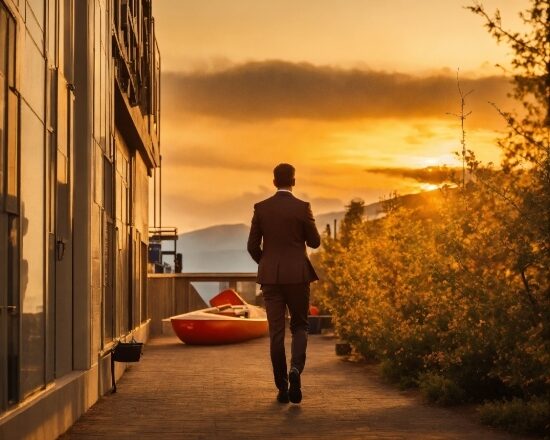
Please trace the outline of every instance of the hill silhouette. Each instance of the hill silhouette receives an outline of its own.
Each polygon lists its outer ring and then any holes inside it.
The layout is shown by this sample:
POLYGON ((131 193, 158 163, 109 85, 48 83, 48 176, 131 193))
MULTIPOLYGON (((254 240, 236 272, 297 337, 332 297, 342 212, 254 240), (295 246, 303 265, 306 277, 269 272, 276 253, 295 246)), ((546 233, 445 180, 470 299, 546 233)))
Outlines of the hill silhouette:
MULTIPOLYGON (((177 244, 178 252, 182 252, 184 272, 253 272, 257 271, 257 266, 247 253, 246 246, 249 230, 249 225, 243 224, 223 224, 180 234, 177 244)), ((397 203, 410 208, 422 207, 429 204, 430 200, 440 197, 440 192, 436 191, 426 192, 401 196, 396 199, 397 203)), ((338 227, 345 214, 344 210, 316 215, 316 222, 320 232, 324 231, 328 223, 332 230, 334 221, 336 219, 338 227)), ((365 206, 365 219, 372 220, 383 217, 383 202, 377 202, 365 206)))

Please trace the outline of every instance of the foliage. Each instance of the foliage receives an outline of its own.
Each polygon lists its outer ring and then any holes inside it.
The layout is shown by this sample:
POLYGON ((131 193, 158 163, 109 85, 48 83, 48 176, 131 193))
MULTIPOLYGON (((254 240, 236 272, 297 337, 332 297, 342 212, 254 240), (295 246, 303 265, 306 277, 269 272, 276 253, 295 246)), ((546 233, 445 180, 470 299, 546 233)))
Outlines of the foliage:
POLYGON ((509 123, 509 132, 499 143, 505 155, 500 168, 480 164, 471 150, 466 153, 469 180, 464 186, 446 187, 425 207, 410 209, 400 204, 397 196, 385 201, 386 216, 376 221, 355 220, 346 230, 346 241, 327 238, 317 258, 322 278, 315 294, 334 318, 336 331, 366 357, 380 361, 384 374, 402 384, 417 384, 429 399, 446 404, 465 401, 483 402, 487 399, 509 399, 504 403, 485 404, 481 413, 486 420, 501 426, 508 424, 524 431, 541 430, 539 420, 547 411, 550 400, 550 133, 549 129, 550 69, 550 1, 531 0, 532 7, 523 16, 530 29, 525 35, 504 30, 498 13, 491 18, 478 2, 469 9, 485 18, 487 28, 500 41, 509 43, 514 53, 514 95, 522 105, 521 116, 499 110, 509 123), (499 408, 504 412, 503 419, 497 418, 499 408))
POLYGON ((351 236, 350 234, 354 226, 362 221, 363 219, 365 208, 365 201, 359 198, 356 198, 351 201, 349 205, 346 206, 346 210, 345 215, 341 223, 340 234, 340 241, 344 246, 348 246, 351 236))
POLYGON ((531 400, 527 401, 516 398, 508 401, 488 402, 481 406, 478 410, 482 421, 487 424, 521 434, 533 434, 542 433, 546 435, 550 435, 550 402, 539 398, 535 398, 531 400))
MULTIPOLYGON (((536 297, 528 295, 517 262, 517 246, 524 246, 508 228, 516 225, 518 213, 490 189, 505 185, 506 175, 478 169, 464 190, 446 188, 441 190, 441 197, 422 209, 395 208, 379 221, 357 223, 350 233, 351 240, 346 248, 337 240, 327 240, 319 257, 323 278, 316 294, 322 301, 323 307, 333 314, 336 331, 366 357, 381 361, 385 375, 403 385, 418 384, 429 399, 443 404, 515 396, 527 398, 550 395, 550 352, 547 326, 550 318, 549 302, 537 293, 546 291, 550 280, 540 277, 536 297)), ((475 161, 470 157, 470 173, 474 173, 475 161)))
POLYGON ((465 393, 455 382, 439 374, 430 372, 421 375, 419 379, 419 388, 428 401, 444 405, 449 405, 465 400, 465 393))

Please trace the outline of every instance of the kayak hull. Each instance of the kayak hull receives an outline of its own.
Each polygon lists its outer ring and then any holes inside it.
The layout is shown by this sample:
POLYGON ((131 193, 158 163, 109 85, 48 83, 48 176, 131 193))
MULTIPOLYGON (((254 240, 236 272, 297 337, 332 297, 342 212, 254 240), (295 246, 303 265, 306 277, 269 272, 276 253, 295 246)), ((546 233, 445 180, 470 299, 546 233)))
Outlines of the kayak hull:
POLYGON ((256 338, 261 337, 267 334, 268 330, 267 320, 230 319, 224 320, 209 320, 181 319, 171 319, 171 321, 174 331, 181 341, 187 344, 194 345, 213 345, 237 343, 256 338))
POLYGON ((268 324, 265 310, 259 307, 248 304, 232 288, 221 292, 210 300, 211 308, 198 310, 169 318, 175 333, 182 342, 191 345, 213 345, 237 343, 264 336, 268 333, 268 324))

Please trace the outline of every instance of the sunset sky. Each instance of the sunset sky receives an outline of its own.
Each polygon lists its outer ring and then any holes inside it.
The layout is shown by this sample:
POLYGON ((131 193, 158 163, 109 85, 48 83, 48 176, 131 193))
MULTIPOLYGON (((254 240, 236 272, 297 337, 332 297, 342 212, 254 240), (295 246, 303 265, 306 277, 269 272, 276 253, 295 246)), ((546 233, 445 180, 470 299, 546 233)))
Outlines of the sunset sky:
MULTIPOLYGON (((447 113, 458 112, 460 102, 456 87, 456 70, 459 68, 463 90, 475 90, 468 99, 468 110, 473 112, 466 123, 468 144, 483 161, 499 161, 499 153, 494 141, 504 126, 488 100, 507 110, 515 105, 506 95, 509 85, 497 63, 507 66, 510 55, 487 34, 481 19, 463 8, 469 0, 234 0, 155 0, 156 30, 162 57, 163 225, 178 227, 181 232, 217 224, 250 222, 253 204, 272 194, 272 169, 278 162, 291 162, 297 169, 296 195, 309 199, 316 214, 340 210, 355 196, 372 203, 394 190, 404 194, 430 188, 426 183, 412 179, 406 169, 457 163, 452 152, 459 150, 460 123, 447 113)), ((522 29, 517 13, 528 4, 525 0, 486 0, 482 2, 491 13, 498 7, 508 28, 522 29)))

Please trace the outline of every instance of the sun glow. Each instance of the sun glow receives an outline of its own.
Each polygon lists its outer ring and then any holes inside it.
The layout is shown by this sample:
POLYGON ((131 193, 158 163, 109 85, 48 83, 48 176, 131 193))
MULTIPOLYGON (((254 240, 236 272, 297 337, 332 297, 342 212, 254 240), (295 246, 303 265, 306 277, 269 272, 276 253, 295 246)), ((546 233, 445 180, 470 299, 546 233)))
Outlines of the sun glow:
POLYGON ((432 191, 440 188, 440 185, 436 184, 426 183, 422 183, 418 186, 421 190, 422 191, 432 191))
POLYGON ((418 166, 427 168, 432 167, 454 166, 458 163, 456 158, 453 154, 449 153, 438 156, 432 157, 422 157, 417 159, 418 166))

